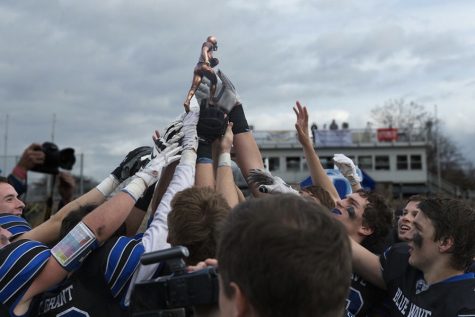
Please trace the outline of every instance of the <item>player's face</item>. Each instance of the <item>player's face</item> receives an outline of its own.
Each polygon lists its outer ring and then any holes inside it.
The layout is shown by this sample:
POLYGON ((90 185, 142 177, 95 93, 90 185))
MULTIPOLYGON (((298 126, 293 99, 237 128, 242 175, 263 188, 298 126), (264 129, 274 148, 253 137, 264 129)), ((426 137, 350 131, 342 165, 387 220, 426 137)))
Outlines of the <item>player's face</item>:
POLYGON ((363 197, 357 193, 352 193, 342 200, 336 202, 336 207, 332 211, 336 218, 344 224, 346 228, 349 235, 353 237, 356 235, 363 224, 363 214, 365 209, 367 205, 367 199, 363 197))
POLYGON ((22 213, 25 205, 22 201, 18 199, 18 195, 15 189, 10 184, 6 183, 0 183, 0 213, 7 213, 20 216, 22 213))
POLYGON ((410 201, 403 210, 403 214, 399 217, 398 222, 398 238, 404 241, 408 241, 412 239, 413 233, 413 222, 416 216, 420 210, 418 207, 419 201, 410 201))
POLYGON ((423 271, 430 266, 433 261, 439 254, 439 244, 434 241, 435 229, 430 219, 421 211, 419 211, 413 222, 414 229, 412 239, 408 242, 410 255, 409 260, 409 264, 423 271))

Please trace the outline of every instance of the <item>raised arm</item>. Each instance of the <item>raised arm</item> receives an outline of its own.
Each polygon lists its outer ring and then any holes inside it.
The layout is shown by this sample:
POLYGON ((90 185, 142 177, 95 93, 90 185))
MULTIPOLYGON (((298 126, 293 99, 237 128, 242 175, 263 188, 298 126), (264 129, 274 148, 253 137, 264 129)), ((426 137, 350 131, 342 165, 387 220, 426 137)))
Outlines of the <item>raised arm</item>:
POLYGON ((353 193, 362 188, 360 183, 362 179, 358 176, 354 162, 349 158, 343 154, 334 154, 333 160, 335 164, 338 168, 344 177, 350 182, 353 193))
POLYGON ((383 278, 379 257, 368 250, 350 238, 352 250, 352 254, 353 270, 358 274, 371 283, 383 289, 386 289, 386 285, 383 278))
POLYGON ((233 140, 233 134, 232 129, 233 123, 229 122, 225 135, 221 138, 220 145, 220 151, 218 163, 216 185, 216 191, 222 194, 231 208, 232 208, 239 203, 239 198, 238 194, 236 190, 231 163, 231 151, 233 140))
POLYGON ((308 124, 308 112, 306 107, 301 105, 297 100, 296 105, 293 109, 296 115, 296 121, 295 126, 297 133, 298 139, 302 146, 307 163, 311 176, 313 184, 318 185, 327 190, 334 201, 338 201, 340 198, 337 191, 322 165, 318 156, 314 149, 309 133, 308 124))
POLYGON ((158 180, 162 168, 168 164, 181 158, 177 153, 182 149, 175 144, 155 157, 142 169, 133 176, 131 182, 120 192, 85 216, 79 224, 73 228, 71 232, 51 249, 52 256, 47 260, 44 266, 24 294, 14 310, 17 315, 25 314, 28 309, 32 298, 36 295, 59 283, 70 272, 78 268, 89 253, 111 236, 123 223, 135 203, 149 186, 158 180))
POLYGON ((143 146, 130 151, 119 165, 113 170, 109 176, 93 189, 67 204, 63 207, 46 221, 33 229, 16 238, 16 240, 23 239, 38 241, 49 244, 58 240, 61 224, 64 218, 72 211, 87 205, 100 206, 106 199, 117 187, 120 183, 134 174, 149 161, 151 151, 151 147, 143 146))
MULTIPOLYGON (((173 177, 155 212, 152 222, 145 232, 142 241, 145 252, 155 251, 170 247, 167 241, 168 229, 167 217, 171 209, 171 202, 176 193, 192 186, 195 178, 196 150, 198 146, 198 139, 196 129, 196 125, 199 118, 199 111, 192 107, 183 119, 183 139, 182 143, 183 149, 182 155, 179 163, 176 167, 173 177)), ((125 302, 128 304, 133 287, 135 283, 151 278, 157 269, 158 264, 150 265, 139 265, 133 276, 127 293, 125 302)))

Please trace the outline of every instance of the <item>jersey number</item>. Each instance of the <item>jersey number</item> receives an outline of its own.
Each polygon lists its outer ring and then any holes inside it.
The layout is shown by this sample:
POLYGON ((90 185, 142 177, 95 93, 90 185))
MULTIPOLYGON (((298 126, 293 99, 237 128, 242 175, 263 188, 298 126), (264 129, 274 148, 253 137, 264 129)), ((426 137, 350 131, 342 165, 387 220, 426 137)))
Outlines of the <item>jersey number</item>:
POLYGON ((56 317, 90 317, 90 315, 86 312, 81 310, 74 307, 67 310, 56 315, 56 317))
POLYGON ((364 303, 361 294, 361 292, 357 290, 352 287, 350 287, 350 292, 346 301, 347 301, 347 305, 346 307, 349 312, 355 315, 357 315, 361 309, 364 303))

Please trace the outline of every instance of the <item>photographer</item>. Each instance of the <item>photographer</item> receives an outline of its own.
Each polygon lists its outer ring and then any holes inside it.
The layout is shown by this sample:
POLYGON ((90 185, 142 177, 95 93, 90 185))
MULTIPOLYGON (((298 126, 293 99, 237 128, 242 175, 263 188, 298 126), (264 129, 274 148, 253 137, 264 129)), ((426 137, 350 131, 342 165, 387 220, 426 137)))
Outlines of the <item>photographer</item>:
POLYGON ((129 153, 122 163, 102 182, 95 188, 67 205, 57 214, 46 222, 14 239, 5 235, 3 229, 0 247, 0 261, 4 274, 0 280, 0 316, 30 316, 34 307, 31 302, 35 296, 56 285, 72 272, 79 267, 87 254, 103 243, 120 227, 143 192, 159 178, 163 167, 180 157, 176 155, 180 148, 174 145, 149 161, 142 160, 143 154, 137 155, 137 149, 129 153), (123 190, 88 214, 66 237, 50 249, 43 243, 54 243, 58 236, 59 229, 57 224, 72 211, 84 208, 89 204, 97 205, 104 201, 117 186, 132 175, 131 180, 123 190), (8 261, 13 257, 16 261, 8 261))
POLYGON ((10 175, 8 176, 8 180, 10 184, 14 187, 19 196, 27 192, 27 172, 34 168, 35 166, 43 164, 45 160, 45 154, 42 150, 41 144, 33 143, 24 150, 24 151, 20 159, 10 175))

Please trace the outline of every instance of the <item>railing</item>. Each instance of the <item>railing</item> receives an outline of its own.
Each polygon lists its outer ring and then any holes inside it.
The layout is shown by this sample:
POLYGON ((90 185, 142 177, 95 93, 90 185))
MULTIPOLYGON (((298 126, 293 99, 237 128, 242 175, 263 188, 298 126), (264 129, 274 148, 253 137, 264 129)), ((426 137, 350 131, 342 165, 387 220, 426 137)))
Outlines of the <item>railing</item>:
MULTIPOLYGON (((312 130, 312 136, 317 147, 336 146, 355 146, 367 144, 386 144, 411 143, 416 142, 421 143, 425 143, 429 142, 431 138, 428 134, 426 129, 401 130, 389 128, 387 129, 350 129, 328 130, 312 130)), ((258 144, 281 144, 288 143, 293 144, 298 143, 296 132, 292 130, 282 130, 270 131, 258 130, 253 132, 255 139, 258 144)))

